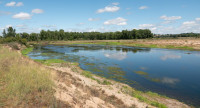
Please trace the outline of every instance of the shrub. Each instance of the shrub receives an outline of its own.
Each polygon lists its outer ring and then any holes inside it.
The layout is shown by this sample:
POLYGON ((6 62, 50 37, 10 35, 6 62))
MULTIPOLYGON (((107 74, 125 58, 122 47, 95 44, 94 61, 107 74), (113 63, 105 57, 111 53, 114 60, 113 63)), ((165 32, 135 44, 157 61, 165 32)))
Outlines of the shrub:
POLYGON ((23 45, 27 46, 27 40, 23 38, 24 39, 19 39, 19 43, 23 45))

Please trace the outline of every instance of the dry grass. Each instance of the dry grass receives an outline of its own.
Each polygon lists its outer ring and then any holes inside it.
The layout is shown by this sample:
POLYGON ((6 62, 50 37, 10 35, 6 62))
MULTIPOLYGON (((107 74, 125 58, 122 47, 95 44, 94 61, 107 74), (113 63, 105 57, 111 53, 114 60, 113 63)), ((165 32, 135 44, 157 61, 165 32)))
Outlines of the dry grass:
POLYGON ((54 101, 53 92, 54 94, 53 85, 54 87, 50 74, 50 70, 47 69, 41 66, 26 58, 21 56, 21 54, 16 51, 13 51, 7 47, 0 46, 0 107, 48 107, 53 105, 54 101))

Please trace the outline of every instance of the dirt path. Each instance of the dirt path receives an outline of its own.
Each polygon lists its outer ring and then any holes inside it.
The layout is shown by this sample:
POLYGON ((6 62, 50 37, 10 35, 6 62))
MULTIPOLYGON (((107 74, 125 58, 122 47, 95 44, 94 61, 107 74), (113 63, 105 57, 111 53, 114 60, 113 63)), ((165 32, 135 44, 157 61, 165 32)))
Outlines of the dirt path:
MULTIPOLYGON (((104 85, 100 84, 93 80, 89 78, 83 77, 80 73, 72 71, 74 67, 68 66, 57 66, 59 65, 55 66, 47 67, 57 71, 52 75, 54 76, 54 80, 57 86, 55 95, 56 99, 57 99, 65 103, 68 107, 75 108, 154 108, 154 107, 138 100, 138 99, 131 96, 123 93, 121 91, 123 85, 127 86, 127 85, 119 83, 113 81, 111 85, 104 85)), ((167 105, 167 107, 172 108, 189 108, 189 106, 172 99, 166 99, 164 98, 160 99, 156 98, 153 100, 156 100, 167 105)))

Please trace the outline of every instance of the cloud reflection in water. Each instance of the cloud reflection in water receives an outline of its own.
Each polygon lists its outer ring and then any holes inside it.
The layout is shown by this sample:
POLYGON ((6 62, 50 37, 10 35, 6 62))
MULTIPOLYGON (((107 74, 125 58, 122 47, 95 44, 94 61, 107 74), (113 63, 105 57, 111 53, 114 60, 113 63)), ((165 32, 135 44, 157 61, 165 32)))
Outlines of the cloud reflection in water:
POLYGON ((119 60, 123 60, 127 58, 127 53, 125 52, 118 52, 116 53, 104 53, 104 56, 111 59, 119 60))

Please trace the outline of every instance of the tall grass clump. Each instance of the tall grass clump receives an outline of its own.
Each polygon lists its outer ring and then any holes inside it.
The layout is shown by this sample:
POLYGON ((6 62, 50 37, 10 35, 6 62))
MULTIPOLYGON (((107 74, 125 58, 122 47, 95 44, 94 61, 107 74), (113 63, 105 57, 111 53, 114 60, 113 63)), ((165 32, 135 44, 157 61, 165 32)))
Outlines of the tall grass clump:
POLYGON ((0 47, 0 107, 47 107, 51 106, 51 102, 52 104, 54 99, 53 96, 53 92, 54 94, 53 87, 54 85, 51 79, 50 73, 50 70, 40 66, 37 64, 26 58, 23 58, 20 53, 11 50, 5 47, 1 46, 0 47))

